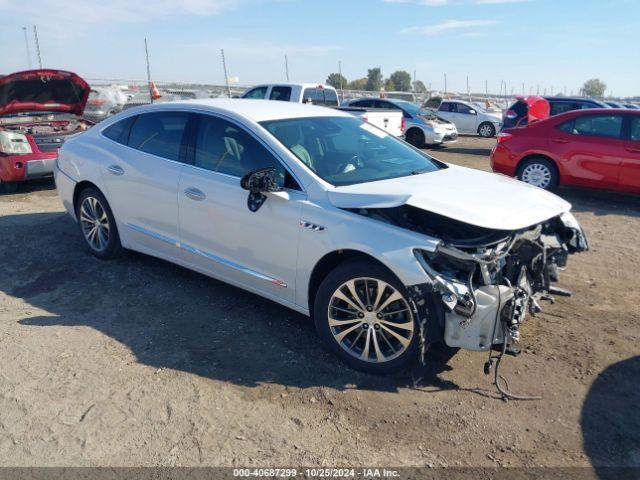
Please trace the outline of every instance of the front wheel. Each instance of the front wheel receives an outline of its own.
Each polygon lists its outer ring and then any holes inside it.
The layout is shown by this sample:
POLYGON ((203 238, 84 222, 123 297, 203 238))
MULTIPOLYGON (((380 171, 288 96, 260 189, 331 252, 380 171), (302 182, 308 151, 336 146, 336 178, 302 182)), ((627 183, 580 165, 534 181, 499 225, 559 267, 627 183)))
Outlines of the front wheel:
POLYGON ((425 136, 423 131, 417 128, 414 128, 407 131, 405 135, 405 138, 408 143, 417 148, 423 148, 425 145, 425 136))
POLYGON ((331 272, 320 285, 314 307, 314 321, 319 335, 326 348, 354 369, 373 374, 386 374, 398 371, 408 366, 418 358, 419 330, 404 286, 389 272, 383 267, 372 262, 359 260, 345 263, 331 272))
POLYGON ((78 198, 76 206, 76 215, 81 233, 90 252, 95 256, 102 259, 107 259, 114 258, 120 254, 122 249, 116 224, 113 214, 104 195, 96 188, 90 187, 82 191, 78 198))
POLYGON ((483 122, 478 128, 478 133, 481 137, 486 138, 491 138, 495 136, 496 132, 495 126, 493 124, 488 122, 483 122))

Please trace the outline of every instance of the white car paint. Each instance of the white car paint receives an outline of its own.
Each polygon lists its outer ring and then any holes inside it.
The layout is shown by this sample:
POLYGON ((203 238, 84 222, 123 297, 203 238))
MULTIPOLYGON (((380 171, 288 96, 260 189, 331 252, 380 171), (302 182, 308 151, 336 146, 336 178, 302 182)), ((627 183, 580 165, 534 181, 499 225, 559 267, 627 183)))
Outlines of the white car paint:
MULTIPOLYGON (((367 215, 364 209, 409 205, 445 217, 447 223, 458 221, 491 229, 507 230, 527 228, 552 217, 564 228, 572 228, 580 239, 583 235, 578 224, 568 211, 570 205, 552 194, 500 176, 438 162, 372 126, 360 123, 362 131, 377 130, 367 141, 377 138, 392 142, 396 151, 434 163, 436 170, 392 179, 337 187, 324 180, 259 122, 274 120, 293 121, 312 118, 352 118, 347 112, 294 103, 253 100, 214 99, 148 105, 117 114, 81 135, 69 139, 60 150, 55 175, 58 192, 67 211, 77 221, 75 199, 83 185, 91 184, 102 192, 112 209, 122 246, 176 263, 265 297, 308 315, 316 292, 310 289, 315 268, 325 259, 343 252, 356 252, 383 265, 415 296, 425 285, 442 293, 445 305, 462 299, 468 290, 465 283, 445 279, 428 265, 424 254, 438 255, 450 247, 443 239, 367 215), (181 112, 228 121, 262 146, 293 178, 298 186, 265 193, 266 201, 257 213, 247 209, 248 192, 240 187, 240 177, 142 152, 105 136, 104 131, 124 119, 152 112, 181 112)), ((486 331, 486 319, 494 319, 508 298, 497 296, 490 283, 481 287, 481 309, 468 320, 484 322, 476 331, 486 331)), ((455 345, 476 350, 487 350, 492 342, 459 334, 462 316, 452 311, 446 313, 447 336, 455 345)), ((523 233, 510 232, 515 242, 523 233)), ((364 134, 357 133, 356 145, 364 134)))
POLYGON ((437 112, 438 116, 447 120, 455 124, 458 132, 475 134, 479 133, 480 126, 486 123, 493 125, 494 129, 494 135, 499 132, 502 121, 502 117, 500 113, 488 112, 477 105, 460 100, 443 100, 437 112), (450 106, 456 109, 456 111, 450 111, 450 106), (460 114, 459 110, 465 112, 460 114))
POLYGON ((485 228, 504 230, 516 230, 541 222, 570 210, 572 205, 555 195, 535 187, 522 188, 522 182, 504 176, 449 164, 448 168, 425 174, 334 188, 327 193, 333 205, 342 208, 388 208, 406 204, 473 225, 485 228))

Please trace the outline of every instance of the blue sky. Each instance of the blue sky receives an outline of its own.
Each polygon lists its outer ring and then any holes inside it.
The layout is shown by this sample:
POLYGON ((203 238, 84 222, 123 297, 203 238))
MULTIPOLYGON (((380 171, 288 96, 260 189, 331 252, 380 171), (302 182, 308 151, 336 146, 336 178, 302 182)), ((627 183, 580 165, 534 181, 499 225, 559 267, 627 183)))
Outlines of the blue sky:
POLYGON ((324 81, 342 60, 344 75, 350 80, 364 76, 368 67, 381 66, 385 76, 398 69, 417 72, 417 77, 433 87, 442 90, 446 71, 449 90, 465 91, 467 74, 473 91, 484 91, 486 79, 490 91, 497 92, 502 79, 514 93, 532 90, 577 91, 584 81, 595 76, 603 79, 615 96, 640 95, 640 49, 637 42, 640 29, 640 4, 639 0, 401 0, 158 0, 151 2, 124 0, 0 0, 0 72, 6 73, 28 68, 22 26, 27 25, 34 66, 35 54, 31 25, 37 23, 44 66, 73 70, 88 78, 145 79, 143 37, 149 39, 152 74, 155 79, 215 83, 224 83, 219 50, 224 47, 231 76, 238 76, 241 84, 285 80, 284 55, 288 55, 291 81, 324 81))

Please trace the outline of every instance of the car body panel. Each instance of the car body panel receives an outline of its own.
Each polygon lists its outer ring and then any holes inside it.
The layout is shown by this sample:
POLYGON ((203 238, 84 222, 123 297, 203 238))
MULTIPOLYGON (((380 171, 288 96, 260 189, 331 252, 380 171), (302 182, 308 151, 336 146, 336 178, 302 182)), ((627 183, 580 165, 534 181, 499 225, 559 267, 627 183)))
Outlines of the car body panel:
POLYGON ((0 78, 0 115, 24 112, 44 111, 72 113, 79 116, 83 113, 89 95, 90 87, 84 80, 74 73, 60 70, 46 69, 40 69, 13 73, 0 78), (47 88, 47 84, 53 85, 55 82, 55 88, 47 88))
POLYGON ((453 123, 460 133, 467 133, 476 134, 480 125, 487 122, 493 124, 496 133, 500 128, 502 121, 500 114, 491 112, 482 111, 477 105, 467 102, 459 100, 444 100, 438 109, 437 115, 453 123), (447 109, 450 104, 461 105, 467 110, 469 110, 473 113, 466 113, 454 112, 447 109))

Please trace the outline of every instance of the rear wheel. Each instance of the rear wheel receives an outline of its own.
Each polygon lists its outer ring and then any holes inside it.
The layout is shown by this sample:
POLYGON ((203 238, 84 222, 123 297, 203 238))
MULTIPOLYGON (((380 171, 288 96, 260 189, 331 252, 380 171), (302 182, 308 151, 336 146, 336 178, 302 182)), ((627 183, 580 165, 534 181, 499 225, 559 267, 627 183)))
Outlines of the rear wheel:
POLYGON ((407 131, 405 135, 405 138, 407 142, 417 148, 423 148, 425 144, 425 136, 421 129, 414 128, 407 131))
POLYGON ((481 137, 486 138, 491 138, 495 136, 496 132, 495 126, 492 123, 488 122, 483 122, 478 128, 478 133, 481 137))
POLYGON ((404 286, 389 272, 382 266, 370 261, 357 260, 341 265, 327 275, 319 288, 314 307, 314 319, 317 331, 326 348, 351 367, 368 373, 381 374, 392 373, 404 368, 417 359, 419 330, 404 286))
POLYGON ((522 181, 531 185, 547 190, 551 190, 558 186, 559 176, 556 167, 551 161, 542 157, 534 157, 523 162, 518 169, 517 178, 522 181))
POLYGON ((103 195, 97 188, 90 187, 83 190, 79 195, 76 206, 76 214, 81 233, 90 252, 95 256, 102 259, 107 259, 114 258, 122 252, 122 248, 119 237, 115 220, 107 201, 103 195))

